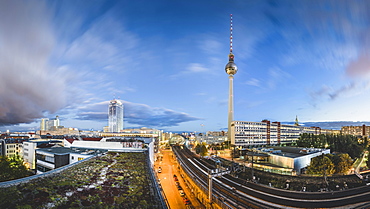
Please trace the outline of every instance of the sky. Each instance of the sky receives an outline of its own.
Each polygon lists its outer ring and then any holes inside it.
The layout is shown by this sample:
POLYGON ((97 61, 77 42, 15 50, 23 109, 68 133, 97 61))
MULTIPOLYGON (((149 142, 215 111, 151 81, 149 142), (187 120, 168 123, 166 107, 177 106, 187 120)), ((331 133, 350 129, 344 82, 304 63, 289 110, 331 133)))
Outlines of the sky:
POLYGON ((238 71, 234 78, 234 120, 259 122, 264 119, 292 124, 297 116, 302 125, 337 129, 344 125, 370 125, 369 101, 370 97, 370 1, 312 0, 295 1, 251 0, 155 0, 117 1, 95 0, 56 1, 52 0, 1 0, 0 8, 0 130, 39 130, 40 118, 53 118, 58 115, 63 126, 84 129, 102 130, 109 123, 107 115, 109 100, 120 99, 124 105, 124 128, 148 127, 168 131, 216 131, 227 130, 228 76, 225 72, 229 52, 230 14, 233 14, 233 51, 238 71))

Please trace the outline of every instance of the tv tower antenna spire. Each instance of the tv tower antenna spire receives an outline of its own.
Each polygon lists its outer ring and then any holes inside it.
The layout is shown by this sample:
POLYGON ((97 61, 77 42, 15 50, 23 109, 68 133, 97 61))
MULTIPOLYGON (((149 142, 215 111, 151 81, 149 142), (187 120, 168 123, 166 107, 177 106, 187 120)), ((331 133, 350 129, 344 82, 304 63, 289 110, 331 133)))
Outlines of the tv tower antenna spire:
POLYGON ((232 44, 233 46, 233 33, 232 35, 233 31, 232 16, 232 14, 230 14, 230 52, 231 54, 233 50, 232 46, 233 48, 232 44))

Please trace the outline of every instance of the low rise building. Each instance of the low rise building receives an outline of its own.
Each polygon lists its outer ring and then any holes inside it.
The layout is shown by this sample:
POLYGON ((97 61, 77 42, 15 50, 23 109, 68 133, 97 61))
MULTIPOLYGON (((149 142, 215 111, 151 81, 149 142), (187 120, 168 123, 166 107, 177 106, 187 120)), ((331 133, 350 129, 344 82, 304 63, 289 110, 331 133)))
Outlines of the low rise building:
POLYGON ((330 154, 330 149, 308 148, 286 147, 272 146, 263 147, 255 148, 251 151, 244 152, 241 157, 242 160, 249 163, 253 161, 254 163, 253 167, 263 171, 276 173, 288 175, 294 175, 301 174, 307 166, 309 166, 312 158, 325 154, 330 154))
POLYGON ((78 161, 108 151, 101 149, 92 149, 76 148, 56 147, 52 147, 50 148, 41 148, 36 150, 36 164, 37 174, 43 173, 52 170, 78 161))
POLYGON ((36 170, 36 150, 42 148, 48 148, 52 147, 56 145, 62 146, 63 144, 63 140, 55 140, 35 139, 33 140, 31 139, 28 141, 23 142, 23 158, 26 165, 29 169, 36 170))

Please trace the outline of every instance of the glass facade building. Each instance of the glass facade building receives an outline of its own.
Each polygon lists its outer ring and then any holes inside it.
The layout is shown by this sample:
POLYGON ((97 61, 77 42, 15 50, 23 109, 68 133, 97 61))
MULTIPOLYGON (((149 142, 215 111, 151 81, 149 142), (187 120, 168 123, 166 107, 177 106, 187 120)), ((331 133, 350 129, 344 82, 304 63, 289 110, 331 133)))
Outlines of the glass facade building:
POLYGON ((123 105, 121 101, 114 99, 115 100, 111 100, 109 105, 108 112, 108 126, 109 132, 120 132, 123 128, 123 105))

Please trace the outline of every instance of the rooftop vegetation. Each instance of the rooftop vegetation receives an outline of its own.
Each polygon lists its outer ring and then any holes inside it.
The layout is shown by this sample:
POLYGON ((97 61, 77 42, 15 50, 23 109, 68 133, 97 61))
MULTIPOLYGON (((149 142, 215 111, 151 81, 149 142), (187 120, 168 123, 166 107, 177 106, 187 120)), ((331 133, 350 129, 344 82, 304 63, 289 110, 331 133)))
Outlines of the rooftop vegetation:
POLYGON ((160 198, 154 190, 153 182, 151 181, 149 167, 146 154, 142 152, 137 153, 109 153, 103 156, 96 157, 65 170, 57 174, 35 179, 25 183, 5 188, 0 188, 0 208, 160 208, 160 198))

